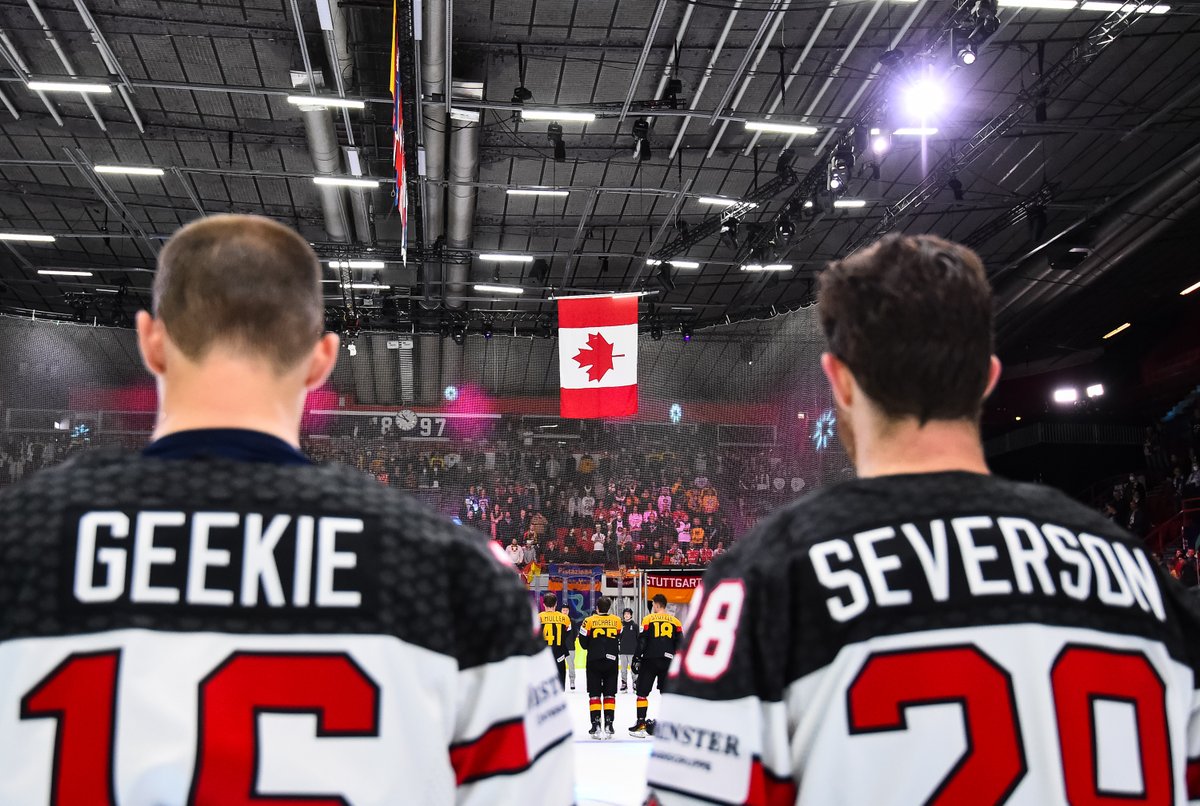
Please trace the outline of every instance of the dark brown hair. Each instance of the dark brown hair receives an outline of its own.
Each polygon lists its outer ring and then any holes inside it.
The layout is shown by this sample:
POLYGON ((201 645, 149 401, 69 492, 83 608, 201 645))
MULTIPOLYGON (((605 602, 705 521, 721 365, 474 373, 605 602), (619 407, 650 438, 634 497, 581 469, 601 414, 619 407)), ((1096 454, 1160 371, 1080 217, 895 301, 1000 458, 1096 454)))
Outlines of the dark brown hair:
POLYGON ((916 416, 923 426, 929 420, 979 419, 993 348, 993 307, 991 290, 980 258, 968 248, 931 235, 889 234, 874 244, 830 265, 820 278, 818 297, 820 318, 831 352, 849 367, 861 388, 890 418, 916 416))
POLYGON ((192 222, 174 234, 160 253, 153 288, 154 315, 162 320, 171 339, 190 360, 201 361, 216 343, 267 359, 279 373, 288 371, 306 356, 325 329, 319 260, 307 242, 293 230, 267 218, 245 215, 216 215, 192 222))

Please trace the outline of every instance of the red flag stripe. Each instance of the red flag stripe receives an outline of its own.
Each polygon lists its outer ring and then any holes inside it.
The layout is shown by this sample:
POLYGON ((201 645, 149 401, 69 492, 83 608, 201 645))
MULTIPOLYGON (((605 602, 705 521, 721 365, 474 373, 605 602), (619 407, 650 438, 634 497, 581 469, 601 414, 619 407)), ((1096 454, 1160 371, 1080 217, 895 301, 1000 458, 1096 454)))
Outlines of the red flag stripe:
POLYGON ((637 413, 637 385, 614 387, 603 387, 591 389, 575 389, 561 388, 560 416, 564 418, 585 418, 630 416, 637 413))
POLYGON ((615 297, 593 297, 578 299, 560 299, 558 304, 559 324, 560 328, 594 328, 636 324, 638 311, 638 297, 632 295, 615 297))
POLYGON ((1200 799, 1200 759, 1188 759, 1186 767, 1186 786, 1188 798, 1192 800, 1200 799))
POLYGON ((457 785, 499 774, 522 770, 530 764, 523 721, 519 720, 495 725, 474 741, 450 747, 451 763, 455 771, 457 785))

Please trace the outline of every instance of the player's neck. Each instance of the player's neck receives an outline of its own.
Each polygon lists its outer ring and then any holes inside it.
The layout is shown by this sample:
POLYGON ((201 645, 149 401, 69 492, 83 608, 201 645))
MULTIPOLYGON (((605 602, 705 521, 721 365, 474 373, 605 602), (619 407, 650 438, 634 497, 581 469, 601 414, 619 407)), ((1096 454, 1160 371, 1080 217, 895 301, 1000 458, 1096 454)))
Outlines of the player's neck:
POLYGON ((246 429, 276 436, 295 447, 299 447, 299 424, 304 397, 291 394, 287 382, 277 379, 262 367, 238 362, 223 362, 172 374, 169 380, 159 379, 159 414, 153 438, 157 439, 178 432, 199 429, 246 429))
POLYGON ((915 422, 891 426, 858 445, 855 460, 859 478, 868 478, 881 476, 959 471, 982 474, 989 474, 977 426, 967 421, 933 421, 920 428, 915 422))

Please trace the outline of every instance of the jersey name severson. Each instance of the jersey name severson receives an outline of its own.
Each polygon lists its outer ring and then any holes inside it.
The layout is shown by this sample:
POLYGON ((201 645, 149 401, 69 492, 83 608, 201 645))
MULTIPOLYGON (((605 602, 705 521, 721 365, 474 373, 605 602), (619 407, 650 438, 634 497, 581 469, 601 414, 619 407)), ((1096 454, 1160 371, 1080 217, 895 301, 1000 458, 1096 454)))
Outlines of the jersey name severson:
POLYGON ((65 584, 75 605, 131 605, 242 608, 305 608, 354 609, 362 607, 368 583, 366 577, 374 565, 376 536, 362 518, 249 512, 161 510, 129 512, 91 510, 68 519, 65 552, 72 559, 65 584))
POLYGON ((966 516, 920 524, 909 523, 866 530, 848 538, 823 541, 809 548, 809 557, 818 581, 834 595, 825 600, 830 617, 844 623, 864 613, 872 603, 878 607, 908 606, 918 597, 925 602, 943 603, 966 593, 973 597, 1029 595, 1065 596, 1078 601, 1095 600, 1105 606, 1125 608, 1137 607, 1165 622, 1162 592, 1150 561, 1141 548, 1050 523, 1036 524, 1022 517, 966 516))

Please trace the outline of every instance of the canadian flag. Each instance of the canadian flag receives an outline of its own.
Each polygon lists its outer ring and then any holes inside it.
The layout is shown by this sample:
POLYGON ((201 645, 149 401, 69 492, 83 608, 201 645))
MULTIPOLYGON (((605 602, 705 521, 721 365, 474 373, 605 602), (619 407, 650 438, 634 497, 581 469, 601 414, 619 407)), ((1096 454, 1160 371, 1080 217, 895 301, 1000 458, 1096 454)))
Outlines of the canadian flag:
POLYGON ((559 300, 560 416, 567 418, 596 418, 629 416, 637 413, 637 332, 638 294, 563 298, 559 300))

